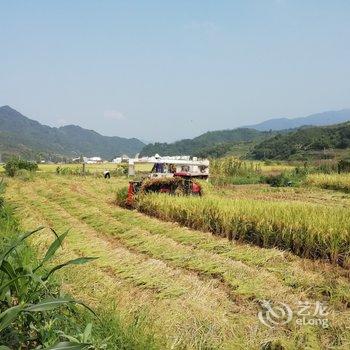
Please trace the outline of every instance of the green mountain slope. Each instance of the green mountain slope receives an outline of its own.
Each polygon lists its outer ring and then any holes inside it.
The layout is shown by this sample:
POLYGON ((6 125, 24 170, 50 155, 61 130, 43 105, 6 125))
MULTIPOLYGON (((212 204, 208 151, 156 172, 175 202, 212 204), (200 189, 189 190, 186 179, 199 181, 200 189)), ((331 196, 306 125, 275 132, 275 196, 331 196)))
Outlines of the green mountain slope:
POLYGON ((165 155, 169 156, 176 155, 188 155, 205 157, 210 156, 222 156, 231 150, 230 149, 244 145, 243 149, 247 149, 247 145, 251 144, 252 142, 256 142, 264 140, 273 136, 276 133, 268 132, 261 132, 253 129, 243 128, 237 128, 239 129, 213 131, 205 133, 193 139, 186 139, 171 143, 156 143, 147 145, 141 150, 141 155, 147 156, 151 156, 157 153, 161 155, 165 155))
POLYGON ((350 147, 350 122, 323 127, 314 127, 302 128, 286 134, 279 134, 256 145, 255 145, 250 154, 255 159, 277 159, 281 160, 288 159, 304 159, 317 156, 322 156, 322 153, 331 149, 345 149, 350 147))
POLYGON ((94 131, 85 129, 78 126, 70 125, 56 128, 43 125, 36 121, 30 119, 8 106, 4 106, 0 108, 0 152, 3 160, 13 154, 17 154, 27 158, 33 159, 37 154, 41 154, 43 158, 49 159, 53 159, 61 157, 75 157, 80 155, 89 156, 99 156, 108 159, 124 154, 133 155, 139 152, 143 148, 144 143, 134 138, 129 139, 118 137, 111 137, 103 136, 94 131))

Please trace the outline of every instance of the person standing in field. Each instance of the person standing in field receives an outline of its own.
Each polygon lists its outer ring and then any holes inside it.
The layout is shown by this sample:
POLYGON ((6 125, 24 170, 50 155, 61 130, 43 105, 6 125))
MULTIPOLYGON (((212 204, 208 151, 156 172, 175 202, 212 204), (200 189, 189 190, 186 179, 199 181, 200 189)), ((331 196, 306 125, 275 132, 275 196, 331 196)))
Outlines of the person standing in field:
POLYGON ((112 176, 110 176, 110 171, 109 170, 105 170, 103 173, 105 179, 109 178, 108 179, 112 176))

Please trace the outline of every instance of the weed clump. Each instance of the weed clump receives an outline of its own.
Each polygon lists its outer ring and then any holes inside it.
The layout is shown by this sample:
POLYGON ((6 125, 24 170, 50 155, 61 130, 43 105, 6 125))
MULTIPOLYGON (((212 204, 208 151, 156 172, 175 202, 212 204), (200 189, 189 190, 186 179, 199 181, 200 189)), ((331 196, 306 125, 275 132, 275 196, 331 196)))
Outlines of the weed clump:
POLYGON ((29 172, 35 172, 38 168, 38 167, 37 163, 29 161, 24 160, 17 157, 12 157, 12 158, 8 160, 4 166, 5 172, 7 176, 13 177, 21 170, 26 170, 29 172))
POLYGON ((250 184, 259 183, 261 180, 261 170, 260 165, 256 163, 243 161, 237 158, 233 157, 224 157, 226 158, 215 159, 211 160, 211 175, 210 180, 213 184, 217 185, 234 184, 250 184))
POLYGON ((279 174, 275 175, 270 175, 266 177, 265 177, 264 181, 268 184, 273 187, 286 187, 297 186, 301 185, 304 180, 305 180, 308 173, 308 169, 305 167, 296 167, 294 170, 290 171, 284 171, 279 174))
POLYGON ((129 205, 127 200, 128 196, 128 188, 126 187, 122 187, 117 190, 115 196, 115 204, 128 209, 129 205))

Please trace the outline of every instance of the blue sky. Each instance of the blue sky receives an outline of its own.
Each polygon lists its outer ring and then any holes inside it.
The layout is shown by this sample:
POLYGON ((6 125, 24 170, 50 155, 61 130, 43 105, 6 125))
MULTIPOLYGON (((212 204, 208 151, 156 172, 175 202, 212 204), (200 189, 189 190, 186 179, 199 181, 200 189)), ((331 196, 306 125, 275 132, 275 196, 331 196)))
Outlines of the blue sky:
POLYGON ((350 1, 298 0, 193 1, 189 0, 164 1, 112 1, 102 0, 10 1, 0 0, 0 105, 9 104, 25 115, 49 125, 77 124, 104 134, 166 141, 195 136, 208 130, 232 128, 253 123, 274 117, 297 117, 327 110, 350 107, 350 1))

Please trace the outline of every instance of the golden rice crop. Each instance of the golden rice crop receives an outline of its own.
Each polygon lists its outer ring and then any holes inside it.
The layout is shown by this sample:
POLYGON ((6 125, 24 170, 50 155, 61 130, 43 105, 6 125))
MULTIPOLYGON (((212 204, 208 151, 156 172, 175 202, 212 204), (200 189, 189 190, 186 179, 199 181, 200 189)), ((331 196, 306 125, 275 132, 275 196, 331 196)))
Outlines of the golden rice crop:
POLYGON ((328 208, 322 205, 293 202, 271 202, 255 200, 235 199, 229 199, 211 196, 206 198, 184 197, 177 197, 158 194, 140 196, 137 204, 139 211, 167 220, 175 221, 192 228, 209 231, 233 239, 250 242, 265 247, 277 247, 292 251, 301 256, 312 258, 324 258, 341 265, 348 265, 350 261, 350 220, 349 211, 345 208, 328 208))
POLYGON ((345 192, 350 192, 350 174, 311 174, 307 176, 306 184, 313 186, 319 187, 324 189, 328 189, 337 190, 345 192))

